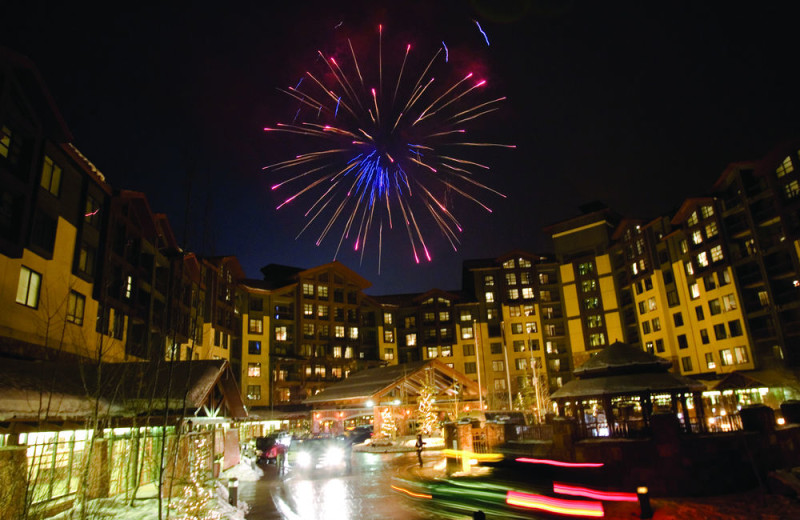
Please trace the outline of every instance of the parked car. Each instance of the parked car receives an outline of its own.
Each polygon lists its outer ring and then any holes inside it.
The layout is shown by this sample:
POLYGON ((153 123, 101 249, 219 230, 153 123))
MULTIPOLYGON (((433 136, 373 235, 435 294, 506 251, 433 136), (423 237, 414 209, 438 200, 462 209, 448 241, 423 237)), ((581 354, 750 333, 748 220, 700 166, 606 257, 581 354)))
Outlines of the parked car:
POLYGON ((256 437, 256 448, 260 455, 260 459, 270 463, 276 463, 279 457, 285 456, 291 443, 291 436, 280 434, 272 434, 267 437, 256 437))

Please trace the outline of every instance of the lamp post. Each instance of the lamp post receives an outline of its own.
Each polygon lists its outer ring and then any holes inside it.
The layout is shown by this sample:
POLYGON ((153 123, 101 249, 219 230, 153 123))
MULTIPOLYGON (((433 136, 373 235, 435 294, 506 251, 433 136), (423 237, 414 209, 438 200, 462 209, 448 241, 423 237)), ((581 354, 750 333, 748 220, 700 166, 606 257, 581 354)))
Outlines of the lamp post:
POLYGON ((479 396, 479 408, 482 412, 483 408, 483 398, 481 380, 480 351, 478 340, 478 336, 477 321, 473 318, 473 328, 474 344, 476 359, 476 366, 478 374, 479 396))
MULTIPOLYGON (((536 369, 536 363, 533 352, 531 337, 531 327, 529 322, 526 322, 526 327, 528 339, 528 348, 530 353, 532 376, 532 383, 534 387, 536 400, 537 418, 540 424, 542 421, 541 404, 540 389, 536 369)), ((526 317, 530 320, 531 313, 530 311, 526 312, 526 317)))

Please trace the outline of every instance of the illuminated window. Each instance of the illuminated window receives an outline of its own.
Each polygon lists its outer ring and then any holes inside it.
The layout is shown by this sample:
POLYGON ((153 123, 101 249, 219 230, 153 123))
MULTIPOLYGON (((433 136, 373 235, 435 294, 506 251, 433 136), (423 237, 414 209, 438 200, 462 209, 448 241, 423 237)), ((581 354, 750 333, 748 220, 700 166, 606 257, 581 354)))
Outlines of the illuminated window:
POLYGON ((698 244, 702 243, 703 239, 701 230, 696 230, 692 232, 692 241, 694 244, 698 244))
POLYGON ((518 258, 518 264, 520 267, 527 268, 531 267, 532 264, 530 260, 522 258, 518 258))
POLYGON ((714 211, 713 206, 709 205, 707 205, 701 207, 701 212, 703 220, 704 219, 709 217, 713 215, 714 211))
POLYGON ((84 215, 84 222, 85 222, 92 227, 99 228, 101 215, 100 214, 100 203, 92 196, 88 194, 85 206, 84 215))
POLYGON ((513 351, 516 352, 524 352, 525 350, 525 342, 522 340, 516 340, 512 342, 513 351))
POLYGON ((714 360, 713 353, 706 353, 705 355, 705 359, 706 365, 708 370, 712 370, 716 368, 716 364, 714 360))
POLYGON ((508 298, 511 300, 515 300, 519 299, 519 293, 518 289, 514 288, 515 289, 509 289, 508 292, 508 298))
POLYGON ((748 358, 746 349, 742 346, 734 347, 734 354, 735 360, 737 364, 744 364, 748 362, 748 358))
POLYGON ((349 338, 354 340, 359 338, 359 331, 357 327, 350 327, 349 330, 349 338))
POLYGON ((594 334, 589 334, 589 342, 590 346, 596 347, 605 345, 606 343, 605 337, 604 333, 598 333, 594 334))
POLYGON ((510 305, 509 307, 508 305, 509 316, 512 317, 519 317, 523 314, 519 305, 510 305))
POLYGON ((9 157, 11 144, 12 132, 5 124, 0 127, 0 156, 7 158, 9 157))
POLYGON ((412 328, 416 326, 416 319, 413 315, 409 317, 405 317, 404 320, 404 324, 405 328, 412 328))
POLYGON ((778 178, 782 177, 787 174, 792 172, 794 170, 792 162, 790 156, 787 156, 779 166, 776 170, 776 175, 778 178))
POLYGON ((504 362, 501 360, 496 360, 492 361, 492 370, 496 372, 500 372, 504 371, 504 362))
POLYGON ((499 391, 504 391, 506 388, 506 380, 504 379, 494 379, 494 390, 499 391))
POLYGON ((338 325, 334 327, 334 336, 337 338, 344 338, 345 336, 345 327, 340 325, 338 325))
POLYGON ((786 199, 792 199, 797 197, 800 193, 800 186, 797 180, 792 180, 784 186, 784 191, 786 199))
POLYGON ((353 357, 353 348, 348 346, 348 347, 345 348, 345 359, 352 359, 353 357))
POLYGON ((720 362, 721 366, 729 366, 734 364, 734 360, 733 355, 731 349, 721 349, 720 352, 720 362))
POLYGON ((718 285, 721 287, 730 283, 731 283, 730 272, 726 269, 723 271, 721 271, 717 273, 718 285))
POLYGON ((85 296, 75 291, 70 291, 68 298, 67 314, 66 318, 68 322, 71 322, 77 325, 82 325, 84 320, 85 296))
POLYGON ((394 341, 394 331, 392 330, 384 330, 384 342, 389 343, 393 343, 394 341))
POLYGON ((314 285, 309 283, 303 283, 302 286, 303 292, 303 296, 307 298, 313 298, 314 294, 314 285))
POLYGON ((450 319, 450 315, 449 311, 440 311, 439 316, 439 320, 442 321, 449 321, 450 319))
POLYGON ((261 362, 249 362, 248 365, 248 377, 261 377, 261 362))
POLYGON ((660 320, 661 319, 657 317, 652 319, 652 328, 654 332, 662 330, 661 329, 660 320))
POLYGON ((703 251, 698 254, 696 258, 698 265, 702 267, 705 267, 709 265, 708 257, 707 252, 703 251))
POLYGON ((314 368, 314 375, 320 377, 325 377, 326 375, 326 367, 323 365, 315 365, 314 368))
POLYGON ((511 330, 512 334, 519 334, 523 333, 523 324, 521 323, 512 323, 511 326, 511 330))
POLYGON ((435 358, 439 356, 439 348, 435 346, 430 346, 426 348, 427 356, 427 358, 430 359, 435 358))
POLYGON ((287 341, 288 339, 288 328, 285 326, 279 326, 275 327, 275 337, 276 341, 287 341))
POLYGON ((595 309, 599 308, 599 298, 595 297, 590 297, 592 298, 588 298, 584 299, 584 308, 588 310, 595 309))
POLYGON ((487 291, 485 294, 485 301, 489 303, 491 303, 495 301, 494 298, 494 293, 490 291, 487 291))
POLYGON ((645 345, 645 349, 648 353, 653 354, 654 354, 654 343, 651 341, 647 341, 645 345))
POLYGON ((549 275, 546 273, 539 273, 538 277, 539 279, 540 284, 549 284, 549 275))
POLYGON ((657 306, 655 297, 649 297, 647 301, 649 310, 652 311, 657 309, 657 306))
POLYGON ((303 312, 304 316, 309 317, 313 317, 314 315, 314 305, 309 303, 305 303, 307 304, 303 304, 303 312))
POLYGON ((39 298, 42 276, 38 273, 24 266, 21 266, 16 298, 16 302, 31 308, 38 308, 39 298))
POLYGON ((707 238, 711 238, 717 235, 718 233, 718 228, 716 222, 712 221, 705 226, 705 230, 706 236, 707 238))
POLYGON ((423 322, 426 323, 431 323, 435 321, 435 313, 431 312, 425 312, 423 315, 423 322))
POLYGON ((52 194, 57 197, 59 195, 62 171, 60 166, 54 163, 52 159, 49 156, 45 155, 42 171, 41 180, 41 186, 52 194))
POLYGON ((484 278, 484 285, 487 286, 493 286, 494 284, 494 276, 492 275, 485 275, 484 278))
POLYGON ((581 282, 581 288, 583 292, 588 292, 595 291, 597 287, 597 283, 595 279, 591 279, 589 280, 585 280, 581 282))
POLYGON ((698 216, 696 211, 692 213, 687 221, 688 226, 692 226, 697 224, 698 222, 698 216))
POLYGON ((524 285, 527 285, 531 283, 531 279, 530 272, 528 271, 524 271, 520 273, 520 283, 524 285))
POLYGON ((533 288, 529 287, 523 287, 522 290, 522 298, 525 299, 533 299, 534 297, 534 293, 533 288))
POLYGON ((247 400, 261 400, 261 385, 247 385, 247 400))
POLYGON ((303 331, 304 337, 309 338, 313 338, 315 335, 315 325, 312 323, 304 323, 303 326, 303 331))
POLYGON ((693 275, 693 267, 691 263, 692 262, 686 262, 685 265, 685 269, 687 274, 689 275, 693 275))
POLYGON ((682 254, 684 254, 688 252, 688 243, 685 239, 680 241, 680 250, 682 254))
POLYGON ((768 306, 769 304, 769 297, 767 291, 762 290, 757 293, 759 294, 758 295, 759 301, 762 306, 768 306))
POLYGON ((713 299, 708 302, 710 313, 713 316, 721 313, 721 308, 720 301, 717 299, 713 299))
POLYGON ((583 276, 591 273, 594 272, 594 266, 593 262, 586 262, 578 264, 578 269, 579 275, 583 276))
POLYGON ((528 322, 524 325, 526 325, 526 332, 530 334, 531 333, 536 333, 537 331, 537 323, 535 322, 528 322))
POLYGON ((517 358, 515 361, 515 368, 518 370, 526 370, 527 368, 527 359, 525 358, 517 358))
POLYGON ((690 291, 691 299, 696 299, 700 297, 700 294, 699 287, 698 283, 695 283, 690 286, 690 291))
POLYGON ((384 312, 383 314, 383 318, 384 324, 389 325, 393 324, 393 317, 392 313, 388 312, 384 312))
POLYGON ((514 261, 513 259, 505 261, 502 265, 504 269, 513 269, 515 266, 514 261))
POLYGON ((132 296, 133 288, 133 278, 130 274, 126 278, 126 280, 124 292, 124 297, 129 300, 132 296))
POLYGON ((463 327, 462 325, 461 330, 461 338, 464 339, 473 339, 474 337, 473 327, 463 327))
POLYGON ((317 308, 317 315, 318 319, 323 320, 328 320, 329 318, 329 306, 327 305, 318 305, 317 308))
POLYGON ((84 244, 80 247, 78 263, 78 270, 83 273, 87 274, 91 276, 94 274, 94 270, 96 253, 95 249, 88 245, 84 244))
POLYGON ((517 280, 516 275, 515 273, 507 273, 505 274, 506 284, 509 285, 515 285, 517 284, 517 280))
POLYGON ((710 252, 711 252, 711 258, 712 262, 716 262, 722 260, 723 256, 722 249, 721 245, 717 245, 712 248, 710 252))
POLYGON ((487 316, 487 320, 492 320, 497 319, 497 309, 493 308, 488 308, 486 311, 487 316))
POLYGON ((448 345, 445 345, 441 347, 441 356, 444 357, 452 357, 452 346, 448 345))
MULTIPOLYGON (((325 285, 319 285, 317 289, 318 291, 318 298, 322 300, 327 300, 328 298, 328 287, 325 285)), ((313 287, 312 290, 313 292, 313 287)))
POLYGON ((394 360, 395 356, 395 352, 394 348, 387 348, 384 350, 384 354, 383 359, 388 361, 390 360, 394 360))
POLYGON ((248 330, 250 334, 263 334, 263 318, 249 318, 248 330))

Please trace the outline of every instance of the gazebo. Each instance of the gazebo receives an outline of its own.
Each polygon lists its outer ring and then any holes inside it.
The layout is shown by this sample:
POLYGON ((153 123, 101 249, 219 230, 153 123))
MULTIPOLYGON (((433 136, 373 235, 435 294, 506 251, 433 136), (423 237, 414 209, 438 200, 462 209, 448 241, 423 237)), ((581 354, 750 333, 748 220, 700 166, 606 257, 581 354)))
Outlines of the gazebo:
POLYGON ((631 436, 649 429, 651 416, 654 411, 670 411, 678 415, 678 403, 680 403, 684 427, 687 432, 692 432, 687 394, 691 394, 694 413, 699 429, 703 430, 704 414, 701 396, 705 386, 698 381, 668 372, 672 365, 669 360, 653 355, 621 342, 615 342, 596 354, 572 372, 577 377, 552 394, 550 398, 557 403, 560 416, 571 415, 577 419, 583 431, 590 436, 631 436))

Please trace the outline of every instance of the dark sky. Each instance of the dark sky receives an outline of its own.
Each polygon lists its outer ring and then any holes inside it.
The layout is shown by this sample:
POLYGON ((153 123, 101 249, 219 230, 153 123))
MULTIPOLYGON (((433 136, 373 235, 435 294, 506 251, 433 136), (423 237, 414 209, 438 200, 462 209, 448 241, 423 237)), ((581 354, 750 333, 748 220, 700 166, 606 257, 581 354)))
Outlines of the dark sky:
POLYGON ((338 234, 316 247, 314 233, 295 238, 302 227, 302 206, 274 211, 280 199, 269 188, 275 181, 261 167, 285 158, 291 141, 261 129, 292 118, 296 105, 276 88, 295 84, 304 71, 317 66, 316 49, 333 54, 347 36, 368 52, 378 23, 384 24, 384 50, 419 42, 421 57, 431 56, 442 40, 448 44, 456 68, 471 60, 486 77, 493 93, 509 97, 503 109, 475 125, 492 140, 517 144, 517 150, 488 152, 492 170, 485 182, 508 197, 484 197, 495 210, 492 214, 459 200, 454 207, 465 229, 456 253, 431 225, 426 231, 434 262, 414 264, 404 231, 385 239, 379 275, 375 248, 361 258, 346 248, 337 258, 373 283, 372 294, 460 288, 461 260, 497 256, 514 249, 548 251, 541 227, 577 214, 579 205, 598 199, 627 216, 645 218, 672 211, 685 197, 705 194, 729 162, 761 158, 777 142, 800 135, 800 105, 796 81, 798 61, 797 9, 770 2, 738 6, 699 3, 523 1, 289 2, 161 2, 158 8, 135 3, 98 10, 68 2, 6 2, 0 25, 0 44, 28 56, 37 64, 81 151, 104 173, 113 187, 145 191, 154 211, 167 213, 178 238, 199 253, 237 255, 249 277, 259 277, 258 269, 271 262, 310 268, 333 259, 338 234), (491 43, 487 47, 473 20, 479 21, 491 43))

